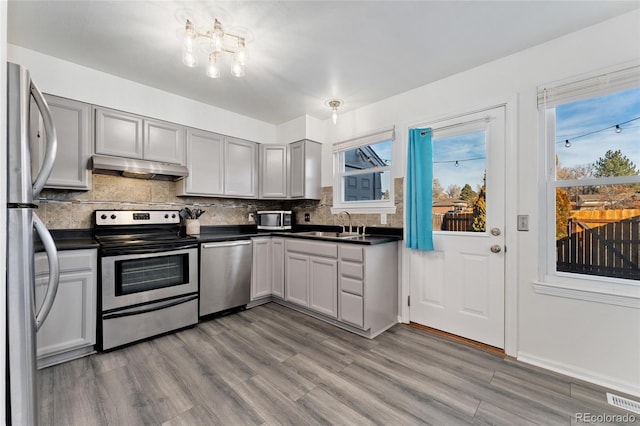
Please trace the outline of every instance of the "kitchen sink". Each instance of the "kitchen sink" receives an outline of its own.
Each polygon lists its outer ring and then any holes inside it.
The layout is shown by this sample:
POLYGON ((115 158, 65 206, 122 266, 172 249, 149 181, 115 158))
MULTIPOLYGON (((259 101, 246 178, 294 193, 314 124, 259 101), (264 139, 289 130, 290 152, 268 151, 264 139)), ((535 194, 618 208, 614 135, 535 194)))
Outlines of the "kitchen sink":
POLYGON ((298 235, 312 237, 330 238, 345 239, 351 239, 360 238, 364 236, 358 233, 340 232, 316 231, 308 231, 306 232, 298 232, 294 234, 298 235))

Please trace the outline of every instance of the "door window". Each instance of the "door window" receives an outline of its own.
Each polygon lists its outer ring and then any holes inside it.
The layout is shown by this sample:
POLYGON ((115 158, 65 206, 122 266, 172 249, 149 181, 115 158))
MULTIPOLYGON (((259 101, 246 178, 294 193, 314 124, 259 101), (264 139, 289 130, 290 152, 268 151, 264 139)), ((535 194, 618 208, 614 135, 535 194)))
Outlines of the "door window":
POLYGON ((437 131, 432 142, 433 146, 433 227, 434 231, 460 232, 486 232, 486 130, 480 130, 439 137, 437 131))
POLYGON ((135 259, 117 261, 115 265, 116 275, 116 296, 120 296, 189 283, 189 256, 187 252, 181 254, 135 259))

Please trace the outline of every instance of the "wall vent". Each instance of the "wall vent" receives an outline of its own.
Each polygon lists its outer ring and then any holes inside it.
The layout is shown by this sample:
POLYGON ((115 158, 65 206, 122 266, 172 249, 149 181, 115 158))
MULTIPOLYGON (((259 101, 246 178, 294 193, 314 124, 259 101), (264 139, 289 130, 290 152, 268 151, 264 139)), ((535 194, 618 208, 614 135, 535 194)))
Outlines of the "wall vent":
POLYGON ((640 402, 639 402, 609 393, 607 393, 607 399, 609 404, 614 406, 620 408, 640 414, 640 402))

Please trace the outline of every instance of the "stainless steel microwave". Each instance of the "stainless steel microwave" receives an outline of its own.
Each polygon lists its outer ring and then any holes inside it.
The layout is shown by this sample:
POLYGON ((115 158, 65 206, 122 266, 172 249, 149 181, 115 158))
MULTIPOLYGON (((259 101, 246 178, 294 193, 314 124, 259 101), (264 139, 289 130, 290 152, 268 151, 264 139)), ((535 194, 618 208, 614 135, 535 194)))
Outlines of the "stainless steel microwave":
POLYGON ((257 228, 267 230, 290 230, 292 227, 292 211, 283 211, 257 211, 257 228))

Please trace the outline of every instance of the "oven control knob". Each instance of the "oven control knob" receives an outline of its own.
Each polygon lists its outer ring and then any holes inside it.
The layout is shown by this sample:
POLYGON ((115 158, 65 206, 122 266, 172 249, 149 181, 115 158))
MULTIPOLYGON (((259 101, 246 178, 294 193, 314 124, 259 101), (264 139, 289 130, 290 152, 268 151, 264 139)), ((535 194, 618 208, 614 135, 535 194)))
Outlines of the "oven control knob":
POLYGON ((166 213, 164 216, 165 219, 168 219, 169 217, 168 213, 167 215, 166 213))
POLYGON ((107 215, 106 214, 102 214, 101 217, 102 220, 106 220, 107 219, 107 215))
POLYGON ((171 216, 173 220, 174 219, 176 218, 176 214, 172 214, 171 216))
POLYGON ((112 214, 111 217, 112 220, 115 220, 116 219, 116 215, 114 214, 112 214))

